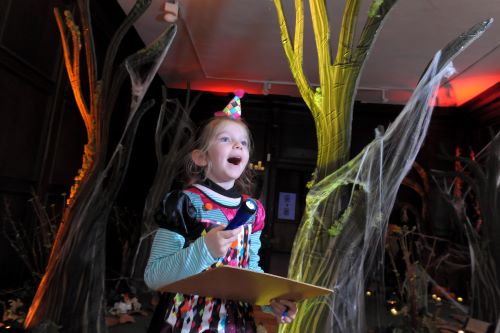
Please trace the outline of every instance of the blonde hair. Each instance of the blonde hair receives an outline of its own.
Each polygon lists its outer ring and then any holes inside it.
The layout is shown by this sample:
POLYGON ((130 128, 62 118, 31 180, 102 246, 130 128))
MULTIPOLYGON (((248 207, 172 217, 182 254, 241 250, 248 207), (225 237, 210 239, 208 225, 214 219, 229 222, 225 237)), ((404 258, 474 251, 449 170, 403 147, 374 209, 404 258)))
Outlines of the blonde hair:
MULTIPOLYGON (((206 174, 206 169, 211 169, 211 163, 208 159, 208 165, 204 167, 199 166, 195 164, 191 156, 191 152, 194 150, 198 150, 205 156, 207 156, 210 145, 219 127, 225 122, 233 122, 243 127, 247 133, 249 156, 252 154, 253 144, 250 131, 247 124, 243 121, 234 119, 227 117, 221 116, 219 117, 213 117, 206 121, 204 125, 200 128, 199 132, 188 155, 185 158, 185 165, 186 181, 188 186, 198 182, 201 182, 207 179, 206 174)), ((249 168, 248 163, 243 172, 239 178, 235 180, 235 187, 240 193, 251 194, 253 190, 253 182, 252 182, 254 174, 253 170, 249 168)))

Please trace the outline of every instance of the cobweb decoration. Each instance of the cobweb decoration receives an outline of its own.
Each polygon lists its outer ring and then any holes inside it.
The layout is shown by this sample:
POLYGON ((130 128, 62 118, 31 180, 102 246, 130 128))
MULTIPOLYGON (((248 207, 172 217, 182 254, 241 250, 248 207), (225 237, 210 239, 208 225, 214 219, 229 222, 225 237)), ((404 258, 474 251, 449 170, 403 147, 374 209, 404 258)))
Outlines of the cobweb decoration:
POLYGON ((304 301, 300 306, 299 315, 292 324, 279 327, 281 332, 306 332, 317 326, 321 326, 318 307, 329 307, 331 332, 367 332, 365 312, 365 287, 368 280, 376 281, 383 287, 384 246, 387 223, 401 182, 411 168, 426 135, 440 82, 449 70, 451 60, 476 39, 489 27, 493 20, 489 19, 477 24, 448 44, 443 50, 438 52, 428 66, 412 96, 400 114, 384 133, 380 128, 375 131, 375 139, 358 155, 342 167, 313 186, 307 196, 305 211, 309 218, 305 218, 294 244, 290 272, 299 272, 294 276, 289 274, 290 278, 300 280, 302 272, 312 270, 308 256, 321 256, 323 264, 314 267, 315 272, 309 272, 313 277, 309 282, 329 281, 327 286, 335 290, 331 296, 304 301), (330 216, 320 207, 325 207, 325 202, 341 199, 335 196, 343 188, 348 188, 350 195, 347 207, 336 221, 323 221, 323 216, 330 216), (319 224, 330 236, 326 253, 312 253, 304 250, 297 254, 297 249, 309 248, 307 244, 315 241, 313 232, 319 224))

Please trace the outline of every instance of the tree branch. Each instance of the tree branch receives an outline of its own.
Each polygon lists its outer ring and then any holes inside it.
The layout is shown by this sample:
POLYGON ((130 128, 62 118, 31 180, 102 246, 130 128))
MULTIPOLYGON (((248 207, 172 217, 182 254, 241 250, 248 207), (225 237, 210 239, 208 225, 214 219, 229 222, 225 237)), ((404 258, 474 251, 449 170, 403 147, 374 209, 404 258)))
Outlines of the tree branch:
POLYGON ((296 0, 297 13, 296 16, 296 28, 295 45, 292 45, 288 30, 285 16, 282 7, 281 0, 274 0, 277 11, 278 19, 281 35, 281 41, 292 72, 292 74, 296 82, 298 88, 306 104, 311 110, 315 108, 314 99, 314 94, 306 77, 303 70, 302 63, 303 59, 301 55, 303 47, 303 26, 304 22, 303 9, 303 0, 296 0))

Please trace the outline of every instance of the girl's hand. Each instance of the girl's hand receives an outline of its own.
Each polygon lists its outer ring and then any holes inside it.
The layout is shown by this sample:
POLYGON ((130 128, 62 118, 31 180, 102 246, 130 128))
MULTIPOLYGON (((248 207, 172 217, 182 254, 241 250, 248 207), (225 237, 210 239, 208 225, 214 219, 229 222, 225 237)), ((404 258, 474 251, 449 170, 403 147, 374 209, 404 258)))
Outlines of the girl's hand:
POLYGON ((238 235, 241 231, 241 226, 233 230, 224 230, 226 226, 221 225, 210 230, 204 237, 206 245, 209 251, 213 258, 218 258, 225 255, 231 243, 238 239, 238 235))
POLYGON ((285 323, 283 324, 291 323, 294 319, 297 313, 297 307, 296 303, 288 300, 282 299, 278 299, 276 300, 272 300, 270 304, 273 310, 273 313, 279 323, 285 323))

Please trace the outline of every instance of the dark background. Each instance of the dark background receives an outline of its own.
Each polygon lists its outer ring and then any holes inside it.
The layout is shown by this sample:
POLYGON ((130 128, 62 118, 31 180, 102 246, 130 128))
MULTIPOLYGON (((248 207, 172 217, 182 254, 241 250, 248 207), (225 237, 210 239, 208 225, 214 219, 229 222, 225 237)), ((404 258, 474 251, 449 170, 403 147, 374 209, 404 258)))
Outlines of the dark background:
MULTIPOLYGON (((45 205, 55 204, 55 212, 62 204, 62 193, 67 193, 81 164, 83 147, 86 142, 84 126, 74 102, 63 63, 59 35, 53 14, 53 7, 75 8, 71 0, 33 0, 29 1, 1 0, 0 6, 0 223, 5 228, 7 215, 4 203, 10 207, 10 218, 23 225, 31 225, 36 218, 30 200, 35 193, 45 205)), ((313 119, 301 99, 282 96, 264 96, 246 95, 242 102, 243 112, 253 134, 256 148, 250 162, 262 161, 266 170, 257 172, 259 194, 267 209, 266 227, 263 240, 262 265, 265 271, 286 276, 289 254, 303 209, 306 187, 315 164, 316 152, 316 139, 313 119), (279 192, 297 193, 295 220, 281 220, 277 218, 279 192)), ((500 85, 498 84, 461 107, 436 108, 426 141, 418 157, 419 163, 426 168, 453 170, 453 163, 439 158, 441 146, 452 155, 456 146, 471 147, 476 151, 490 139, 488 128, 498 130, 500 123, 500 85)), ((153 83, 147 97, 156 99, 156 106, 146 114, 140 125, 128 173, 117 200, 117 205, 129 213, 127 223, 140 224, 141 210, 156 168, 153 146, 153 136, 161 98, 161 81, 157 78, 153 83)), ((374 129, 379 125, 387 126, 401 110, 402 106, 396 105, 355 103, 352 136, 352 155, 356 154, 374 138, 374 129)), ((119 6, 113 1, 92 0, 91 7, 97 54, 101 62, 110 38, 124 16, 119 6)), ((0 231, 0 290, 20 288, 29 276, 27 269, 0 231)), ((232 96, 203 93, 192 114, 194 121, 199 122, 225 106, 232 96)), ((120 59, 142 47, 142 42, 132 30, 127 36, 119 52, 120 59)), ((109 242, 109 263, 112 270, 119 270, 120 249, 112 231, 109 242)), ((121 125, 128 110, 128 94, 125 86, 113 118, 114 123, 121 125)), ((174 90, 169 93, 183 100, 185 91, 174 90)), ((119 125, 111 140, 119 135, 119 125)))

